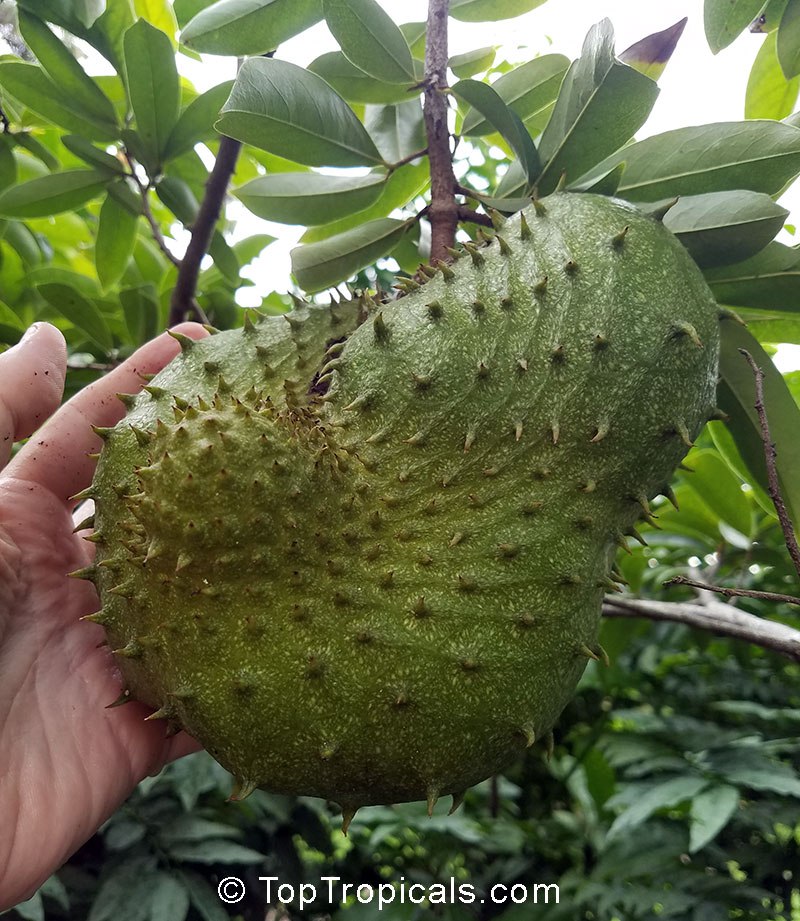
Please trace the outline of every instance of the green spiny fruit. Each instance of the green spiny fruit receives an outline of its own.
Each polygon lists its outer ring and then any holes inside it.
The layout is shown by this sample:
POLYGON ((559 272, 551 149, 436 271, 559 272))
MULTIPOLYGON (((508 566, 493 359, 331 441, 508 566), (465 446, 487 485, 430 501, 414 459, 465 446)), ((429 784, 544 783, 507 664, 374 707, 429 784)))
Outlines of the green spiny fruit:
POLYGON ((718 349, 717 307, 695 264, 665 227, 620 201, 558 192, 506 222, 494 239, 473 246, 411 294, 380 306, 364 300, 319 307, 300 305, 286 317, 248 318, 244 327, 197 343, 182 339, 182 352, 135 400, 126 418, 106 434, 95 480, 97 565, 93 572, 103 607, 92 619, 104 624, 130 694, 199 739, 239 780, 239 796, 257 787, 334 799, 348 817, 359 805, 456 796, 548 734, 590 659, 604 656, 596 638, 603 594, 614 587, 611 568, 617 547, 647 510, 713 409, 718 349))

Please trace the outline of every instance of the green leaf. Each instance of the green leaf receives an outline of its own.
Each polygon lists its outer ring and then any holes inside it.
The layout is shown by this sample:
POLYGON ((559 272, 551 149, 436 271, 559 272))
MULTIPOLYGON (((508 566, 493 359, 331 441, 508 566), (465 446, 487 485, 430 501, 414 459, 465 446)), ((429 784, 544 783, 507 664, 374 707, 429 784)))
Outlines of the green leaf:
POLYGON ((112 175, 124 175, 126 171, 120 160, 94 145, 84 138, 78 135, 64 135, 61 140, 65 147, 72 153, 90 165, 98 168, 112 175))
POLYGON ((753 497, 763 511, 773 518, 777 518, 774 506, 768 494, 750 472, 744 460, 728 427, 722 421, 712 421, 707 424, 707 429, 718 452, 729 468, 740 480, 747 483, 751 488, 753 497))
POLYGON ((199 210, 199 203, 190 186, 183 180, 173 176, 165 176, 158 183, 155 188, 156 193, 159 198, 185 226, 190 226, 194 221, 199 210))
MULTIPOLYGON (((551 112, 570 62, 564 55, 549 54, 544 55, 513 69, 493 83, 492 87, 510 109, 517 114, 531 131, 542 131, 551 112)), ((492 125, 478 112, 473 110, 466 113, 461 133, 478 137, 492 132, 492 125)))
POLYGON ((700 194, 705 192, 744 189, 776 195, 800 173, 800 129, 779 122, 754 120, 681 128, 656 135, 629 146, 604 163, 603 169, 622 161, 626 163, 626 170, 619 191, 620 196, 631 201, 656 201, 682 195, 700 194))
POLYGON ((189 893, 192 905, 200 916, 203 921, 229 921, 230 916, 223 907, 218 894, 200 874, 179 871, 179 876, 184 882, 185 887, 189 893))
POLYGON ((591 28, 586 38, 580 58, 572 64, 562 84, 554 110, 541 138, 538 151, 545 166, 539 179, 540 193, 545 194, 553 190, 564 172, 568 181, 577 180, 598 163, 628 141, 646 120, 659 93, 657 84, 634 69, 617 61, 614 56, 613 29, 608 19, 591 28))
POLYGON ((729 45, 747 28, 760 12, 765 0, 705 0, 704 11, 704 24, 706 37, 711 50, 715 54, 729 45))
POLYGON ((88 921, 116 921, 120 918, 124 918, 128 921, 147 921, 148 916, 150 887, 157 872, 152 868, 153 858, 147 857, 132 857, 117 866, 104 876, 88 916, 88 921))
POLYGON ((424 60, 426 47, 427 29, 427 24, 424 20, 415 22, 401 23, 399 27, 409 45, 412 55, 420 62, 424 60))
POLYGON ((518 115, 508 108, 500 96, 490 85, 472 80, 461 80, 450 89, 459 99, 463 99, 483 116, 504 138, 512 148, 524 170, 529 186, 534 184, 541 171, 541 163, 534 143, 518 115))
POLYGON ((459 21, 470 22, 497 21, 517 17, 542 5, 546 0, 450 0, 449 15, 459 21))
POLYGON ((38 286, 38 291, 50 305, 89 337, 105 352, 109 352, 113 345, 111 334, 104 318, 95 304, 68 285, 56 283, 46 283, 38 286))
POLYGON ((301 242, 308 243, 323 240, 371 220, 389 216, 394 210, 405 206, 426 190, 430 182, 430 173, 427 159, 423 159, 420 163, 409 164, 391 173, 378 200, 370 207, 361 212, 321 226, 311 227, 301 238, 301 242))
POLYGON ((138 219, 128 210, 109 194, 103 203, 100 210, 97 234, 95 244, 95 263, 98 277, 105 292, 121 278, 132 255, 136 234, 138 219))
POLYGON ((567 188, 571 190, 611 196, 616 195, 624 173, 625 163, 620 163, 608 171, 595 174, 590 178, 575 184, 567 184, 567 188))
POLYGON ((15 221, 9 221, 5 231, 4 241, 16 251, 20 258, 26 266, 35 266, 42 263, 42 251, 36 236, 26 224, 15 221))
POLYGON ((800 296, 800 250, 778 242, 770 242, 767 247, 750 259, 728 267, 705 270, 704 274, 718 302, 727 306, 785 311, 790 313, 799 312, 800 296))
POLYGON ((664 30, 650 35, 633 44, 619 55, 619 60, 633 68, 654 81, 659 79, 673 54, 688 22, 687 16, 672 26, 664 30))
POLYGON ((363 124, 384 159, 390 163, 396 163, 427 147, 422 108, 418 98, 413 98, 395 105, 379 106, 367 105, 364 110, 363 124))
POLYGON ((118 135, 117 127, 104 120, 98 120, 75 103, 71 96, 51 80, 40 66, 33 64, 6 60, 0 62, 0 86, 24 106, 47 121, 91 139, 106 141, 115 141, 118 135))
POLYGON ((17 146, 21 147, 47 167, 48 171, 57 171, 60 167, 60 161, 30 132, 21 131, 14 133, 13 138, 17 146))
POLYGON ((777 56, 783 73, 786 79, 790 80, 800 75, 800 3, 790 0, 786 7, 777 32, 777 56))
POLYGON ((362 210, 375 202, 380 195, 387 178, 385 174, 371 175, 360 177, 323 175, 318 173, 287 173, 260 177, 234 191, 234 195, 241 200, 250 211, 262 218, 288 224, 316 225, 325 223, 362 210))
POLYGON ((765 791, 784 796, 800 797, 800 778, 790 765, 770 757, 764 753, 745 748, 728 748, 713 752, 708 759, 708 766, 731 784, 748 787, 754 790, 765 791))
POLYGON ((215 138, 214 124, 234 85, 234 81, 230 80, 211 88, 194 99, 181 114, 168 139, 164 153, 164 159, 168 160, 177 157, 190 150, 200 141, 215 138))
POLYGON ((159 831, 159 838, 165 842, 170 843, 174 842, 201 841, 211 838, 231 837, 236 838, 242 837, 240 830, 234 826, 206 819, 196 814, 191 813, 181 816, 159 831))
POLYGON ((703 268, 739 262, 754 255, 766 247, 783 226, 788 211, 775 203, 767 194, 747 191, 725 191, 682 197, 665 215, 663 224, 679 238, 697 263, 703 268))
POLYGON ((159 307, 155 289, 153 285, 147 284, 135 288, 123 289, 119 295, 130 340, 135 345, 140 345, 148 341, 157 334, 159 325, 159 307))
POLYGON ((216 266, 227 280, 236 285, 241 284, 239 273, 239 262, 233 249, 228 243, 221 232, 217 230, 213 235, 208 251, 216 266))
MULTIPOLYGON (((616 818, 608 832, 608 837, 613 838, 631 830, 646 821, 652 814, 660 809, 676 806, 694 797, 708 786, 709 781, 702 777, 691 775, 683 775, 656 782, 640 796, 620 815, 616 818)), ((614 797, 606 805, 614 805, 614 797)))
POLYGON ((103 13, 106 7, 107 0, 73 0, 72 8, 76 16, 85 28, 90 28, 103 13))
POLYGON ((19 15, 19 25, 22 36, 44 70, 61 92, 69 97, 71 107, 84 114, 89 119, 106 125, 112 135, 117 129, 117 117, 112 103, 95 82, 84 70, 74 56, 41 19, 21 9, 19 15))
POLYGON ((132 188, 132 180, 126 178, 125 180, 112 183, 108 188, 108 194, 115 199, 117 203, 126 209, 131 216, 138 217, 143 213, 143 204, 142 195, 147 193, 140 193, 132 188))
POLYGON ((161 872, 152 882, 150 899, 149 916, 150 921, 184 921, 189 910, 190 898, 183 881, 167 873, 161 872))
POLYGON ((17 182, 17 167, 16 160, 12 151, 11 145, 6 139, 6 135, 0 135, 0 191, 17 182))
POLYGON ((496 53, 496 46, 488 46, 451 57, 448 62, 448 66, 456 76, 463 80, 490 69, 495 59, 496 53))
POLYGON ((409 228, 409 222, 395 219, 385 218, 371 221, 317 243, 313 243, 297 247, 291 252, 293 274, 302 288, 309 292, 319 291, 339 283, 384 256, 389 254, 409 228))
POLYGON ((690 838, 689 853, 695 853, 711 842, 728 823, 738 808, 739 792, 737 788, 729 785, 720 784, 702 792, 693 798, 690 813, 690 838))
POLYGON ((167 35, 174 50, 177 50, 177 42, 175 36, 178 30, 177 18, 169 0, 133 0, 134 11, 137 17, 145 20, 157 29, 167 35))
POLYGON ((264 58, 252 58, 244 62, 231 94, 216 125, 217 130, 246 143, 310 166, 357 166, 381 162, 380 154, 361 123, 352 110, 320 77, 288 62, 264 58))
POLYGON ((180 28, 182 29, 196 16, 203 10, 215 4, 218 0, 173 0, 173 9, 180 28))
POLYGON ((723 520, 746 538, 751 536, 753 523, 751 509, 747 499, 741 489, 741 484, 717 452, 709 449, 694 450, 688 463, 693 472, 686 477, 686 483, 717 518, 723 520))
POLYGON ((0 325, 9 327, 21 334, 25 331, 25 325, 18 315, 6 304, 0 300, 0 325))
POLYGON ((126 31, 135 23, 135 17, 132 5, 128 0, 124 2, 113 2, 107 3, 105 11, 85 34, 85 39, 103 55, 111 63, 118 74, 124 75, 124 38, 126 31))
POLYGON ((781 492, 789 514, 796 529, 800 526, 800 440, 796 437, 800 428, 800 411, 782 377, 757 340, 741 324, 728 320, 721 324, 722 346, 720 354, 720 383, 718 387, 718 402, 729 418, 726 423, 749 470, 761 487, 768 492, 768 483, 760 425, 755 408, 755 388, 753 371, 738 349, 747 349, 764 373, 765 406, 769 423, 771 438, 776 450, 776 466, 781 492))
POLYGON ((169 845, 169 854, 175 860, 208 864, 259 864, 266 860, 264 855, 252 849, 225 839, 207 839, 203 841, 176 842, 169 845))
POLYGON ((147 157, 145 164, 151 174, 157 171, 163 159, 169 137, 178 120, 181 93, 174 52, 167 36, 144 19, 140 19, 125 33, 124 44, 128 90, 136 124, 136 131, 147 157))
MULTIPOLYGON (((386 83, 371 77, 356 67, 339 51, 326 53, 316 58, 307 68, 310 72, 318 75, 346 100, 353 103, 382 104, 400 103, 407 100, 420 90, 412 90, 411 86, 386 83)), ((421 62, 415 62, 415 83, 423 78, 421 62)))
MULTIPOLYGON (((783 343, 800 344, 800 313, 788 314, 772 313, 741 308, 737 311, 757 340, 763 344, 778 344, 783 343)), ((787 372, 783 372, 786 378, 787 372)))
POLYGON ((800 77, 787 81, 779 63, 776 48, 776 31, 766 36, 760 48, 750 72, 745 97, 745 119, 783 119, 792 113, 797 99, 800 86, 800 77))
POLYGON ((403 34, 384 10, 373 0, 323 0, 323 10, 328 27, 348 60, 358 68, 374 78, 388 83, 401 84, 414 83, 415 73, 411 52, 403 34))
POLYGON ((764 34, 773 31, 778 28, 787 4, 790 0, 768 0, 758 16, 753 21, 750 26, 750 32, 758 34, 764 34))
POLYGON ((279 44, 296 35, 323 19, 322 0, 220 0, 196 15, 183 30, 181 41, 189 47, 205 53, 240 56, 263 54, 277 48, 279 44))
POLYGON ((109 173, 96 170, 71 170, 40 177, 11 187, 0 193, 0 215, 15 218, 30 218, 48 216, 78 208, 97 196, 106 188, 110 180, 109 173))
POLYGON ((41 895, 37 890, 31 898, 15 906, 13 910, 24 921, 46 921, 46 917, 43 900, 41 895))

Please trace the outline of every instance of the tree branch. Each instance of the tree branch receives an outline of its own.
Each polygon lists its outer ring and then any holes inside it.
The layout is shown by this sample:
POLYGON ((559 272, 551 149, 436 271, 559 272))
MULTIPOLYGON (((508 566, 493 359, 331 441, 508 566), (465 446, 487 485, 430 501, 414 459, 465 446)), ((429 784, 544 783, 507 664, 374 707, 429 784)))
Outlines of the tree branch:
POLYGON ((677 576, 663 583, 665 586, 678 585, 685 585, 729 597, 746 597, 779 603, 786 603, 800 606, 800 598, 786 594, 744 589, 721 587, 698 581, 682 576, 677 576))
POLYGON ((772 440, 765 406, 763 385, 764 381, 764 373, 746 349, 739 349, 740 353, 745 357, 754 373, 756 398, 755 407, 759 420, 767 470, 769 492, 774 504, 783 532, 786 545, 799 577, 800 575, 800 550, 791 520, 787 512, 781 492, 776 464, 777 452, 772 440))
POLYGON ((426 33, 425 75, 423 83, 424 89, 424 118, 427 137, 431 176, 431 201, 428 211, 431 228, 431 264, 449 260, 448 249, 454 246, 458 222, 457 205, 454 193, 456 182, 453 170, 448 123, 448 111, 446 74, 448 57, 448 22, 449 0, 429 0, 426 33))
POLYGON ((722 602, 713 602, 703 605, 688 603, 665 602, 608 595, 603 601, 603 616, 611 617, 644 618, 659 621, 675 622, 730 638, 740 639, 785 657, 795 662, 800 662, 800 631, 781 623, 770 621, 742 611, 722 602))
POLYGON ((178 272, 178 276, 171 300, 169 326, 175 325, 188 317, 202 317, 194 298, 203 256, 207 253, 231 177, 234 173, 241 145, 239 141, 223 136, 220 141, 217 157, 205 187, 205 194, 192 228, 191 238, 178 272))
POLYGON ((152 212, 148 198, 149 190, 148 186, 144 185, 134 174, 134 178, 139 188, 142 205, 142 212, 150 227, 154 239, 158 247, 168 260, 175 266, 179 268, 181 263, 168 248, 160 227, 152 212))
POLYGON ((464 206, 458 206, 457 211, 457 216, 460 221, 465 221, 491 228, 495 225, 488 215, 479 213, 464 206))
POLYGON ((428 154, 428 149, 427 147, 412 153, 389 165, 389 171, 390 173, 395 171, 401 167, 423 157, 428 154))

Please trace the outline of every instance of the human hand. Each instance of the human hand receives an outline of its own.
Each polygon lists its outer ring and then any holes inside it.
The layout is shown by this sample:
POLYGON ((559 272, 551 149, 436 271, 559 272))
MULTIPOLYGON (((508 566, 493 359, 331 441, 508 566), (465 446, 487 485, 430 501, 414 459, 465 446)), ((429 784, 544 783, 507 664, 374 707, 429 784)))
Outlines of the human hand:
MULTIPOLYGON (((101 825, 143 778, 158 771, 165 763, 199 747, 185 734, 166 739, 163 723, 143 722, 149 711, 137 702, 115 709, 105 708, 121 694, 121 682, 100 626, 78 619, 100 608, 93 585, 65 574, 90 564, 93 546, 74 533, 71 496, 89 485, 95 465, 88 453, 99 451, 102 444, 90 425, 113 426, 125 412, 115 393, 139 391, 144 383, 142 375, 157 372, 180 350, 177 342, 166 334, 145 345, 119 367, 72 398, 39 429, 61 401, 66 371, 66 351, 63 337, 51 324, 36 323, 17 346, 0 355, 0 830, 0 911, 26 899, 101 825), (35 435, 8 464, 12 443, 36 431, 35 435)), ((206 334, 198 324, 182 324, 175 329, 197 339, 206 334)))

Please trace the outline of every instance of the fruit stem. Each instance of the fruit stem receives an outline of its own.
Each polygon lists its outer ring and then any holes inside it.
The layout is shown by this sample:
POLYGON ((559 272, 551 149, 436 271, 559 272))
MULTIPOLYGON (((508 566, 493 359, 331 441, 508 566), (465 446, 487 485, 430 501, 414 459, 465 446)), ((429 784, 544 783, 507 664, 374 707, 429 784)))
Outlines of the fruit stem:
POLYGON ((458 209, 454 191, 457 184, 453 170, 448 117, 448 103, 446 78, 448 55, 448 22, 449 0, 429 0, 427 21, 424 87, 424 120, 428 143, 431 178, 431 201, 428 212, 432 235, 430 263, 435 266, 438 261, 451 261, 448 249, 454 247, 458 218, 458 209))

